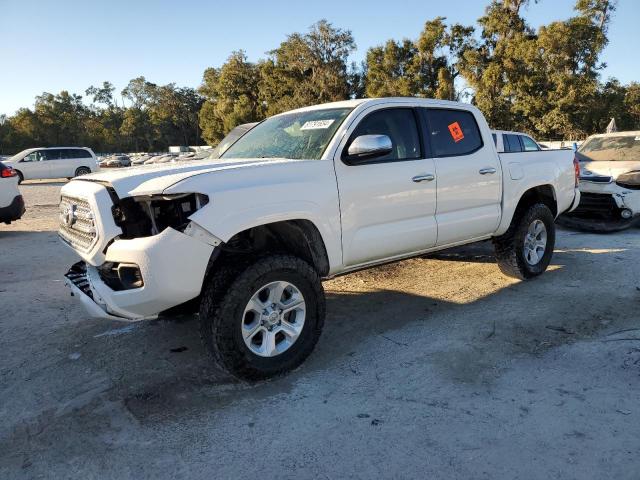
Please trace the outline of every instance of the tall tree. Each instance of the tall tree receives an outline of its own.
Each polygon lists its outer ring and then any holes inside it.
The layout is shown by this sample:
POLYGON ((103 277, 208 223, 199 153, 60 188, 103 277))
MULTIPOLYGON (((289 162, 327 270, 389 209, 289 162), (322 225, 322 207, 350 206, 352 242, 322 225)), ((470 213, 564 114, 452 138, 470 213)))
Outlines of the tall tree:
POLYGON ((458 63, 460 55, 474 45, 473 34, 474 29, 457 24, 447 27, 444 17, 438 17, 433 20, 427 21, 419 37, 414 41, 405 39, 401 42, 388 40, 385 45, 371 48, 367 53, 366 94, 371 97, 400 96, 415 96, 453 100, 457 98, 455 83, 459 74, 458 63))
POLYGON ((199 91, 204 96, 205 100, 200 113, 200 126, 204 140, 214 145, 227 133, 238 124, 256 121, 263 118, 262 109, 258 99, 258 93, 259 71, 256 65, 248 61, 244 51, 236 51, 229 57, 227 61, 220 69, 210 68, 205 71, 202 85, 199 91))
POLYGON ((279 47, 269 52, 269 58, 260 64, 260 103, 265 106, 265 114, 270 115, 291 109, 314 104, 348 99, 358 88, 360 80, 350 72, 348 58, 357 46, 350 31, 337 28, 324 19, 311 26, 307 34, 293 33, 279 47), (356 80, 357 84, 353 85, 349 82, 356 80))

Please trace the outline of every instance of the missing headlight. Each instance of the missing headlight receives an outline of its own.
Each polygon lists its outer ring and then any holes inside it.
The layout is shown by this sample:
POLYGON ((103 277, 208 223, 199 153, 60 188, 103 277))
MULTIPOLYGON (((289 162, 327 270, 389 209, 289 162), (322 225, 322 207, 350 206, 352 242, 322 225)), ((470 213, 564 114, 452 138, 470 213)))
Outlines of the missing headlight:
POLYGON ((170 227, 183 232, 189 222, 190 216, 209 202, 207 195, 196 193, 187 193, 174 195, 155 195, 122 199, 111 209, 115 222, 123 231, 121 238, 126 239, 138 238, 157 234, 170 227))
POLYGON ((640 190, 640 171, 633 171, 631 172, 625 173, 618 176, 616 180, 616 184, 624 188, 635 190, 640 190))

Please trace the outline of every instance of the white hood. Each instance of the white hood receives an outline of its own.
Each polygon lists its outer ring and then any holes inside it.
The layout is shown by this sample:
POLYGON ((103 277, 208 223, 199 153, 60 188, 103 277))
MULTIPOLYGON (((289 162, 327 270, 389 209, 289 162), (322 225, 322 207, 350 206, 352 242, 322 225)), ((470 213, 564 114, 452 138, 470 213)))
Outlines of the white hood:
POLYGON ((640 161, 589 161, 585 162, 580 162, 581 170, 581 175, 588 178, 590 175, 611 177, 615 181, 619 175, 632 171, 640 170, 640 161))
POLYGON ((80 177, 76 181, 87 181, 107 184, 113 187, 118 197, 122 198, 132 196, 162 193, 167 188, 189 177, 224 170, 254 167, 267 167, 271 165, 301 161, 299 160, 275 159, 231 159, 227 160, 211 160, 162 164, 156 164, 104 171, 80 177))

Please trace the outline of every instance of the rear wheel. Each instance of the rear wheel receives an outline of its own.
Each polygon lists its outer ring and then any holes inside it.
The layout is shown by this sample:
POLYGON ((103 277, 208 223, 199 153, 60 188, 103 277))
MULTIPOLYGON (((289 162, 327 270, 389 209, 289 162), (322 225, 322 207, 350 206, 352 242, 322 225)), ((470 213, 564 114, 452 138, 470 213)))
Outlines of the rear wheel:
POLYGON ((530 279, 543 273, 547 268, 551 260, 555 243, 555 227, 553 214, 545 204, 534 204, 516 214, 507 232, 493 240, 497 262, 500 269, 507 276, 520 279, 530 279))
POLYGON ((18 170, 16 170, 16 173, 18 177, 18 184, 20 184, 24 181, 24 177, 22 173, 18 170))
POLYGON ((85 167, 80 167, 76 169, 75 175, 76 177, 79 176, 86 175, 91 173, 91 171, 89 168, 85 167))
POLYGON ((318 340, 324 323, 325 309, 324 293, 319 276, 311 266, 297 257, 286 255, 272 255, 259 260, 245 269, 234 278, 226 282, 217 281, 214 276, 205 288, 200 309, 200 324, 201 336, 206 348, 219 365, 236 377, 249 380, 258 380, 282 374, 297 367, 309 356, 318 340))

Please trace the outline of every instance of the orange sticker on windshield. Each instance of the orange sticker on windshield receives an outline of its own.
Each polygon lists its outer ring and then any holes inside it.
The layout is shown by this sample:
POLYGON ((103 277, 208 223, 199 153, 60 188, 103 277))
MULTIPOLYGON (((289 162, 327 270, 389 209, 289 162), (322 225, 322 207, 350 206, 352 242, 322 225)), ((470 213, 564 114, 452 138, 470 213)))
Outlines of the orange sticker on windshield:
POLYGON ((454 122, 454 123, 448 125, 448 128, 453 139, 455 143, 456 143, 464 139, 464 135, 462 130, 458 122, 454 122))

